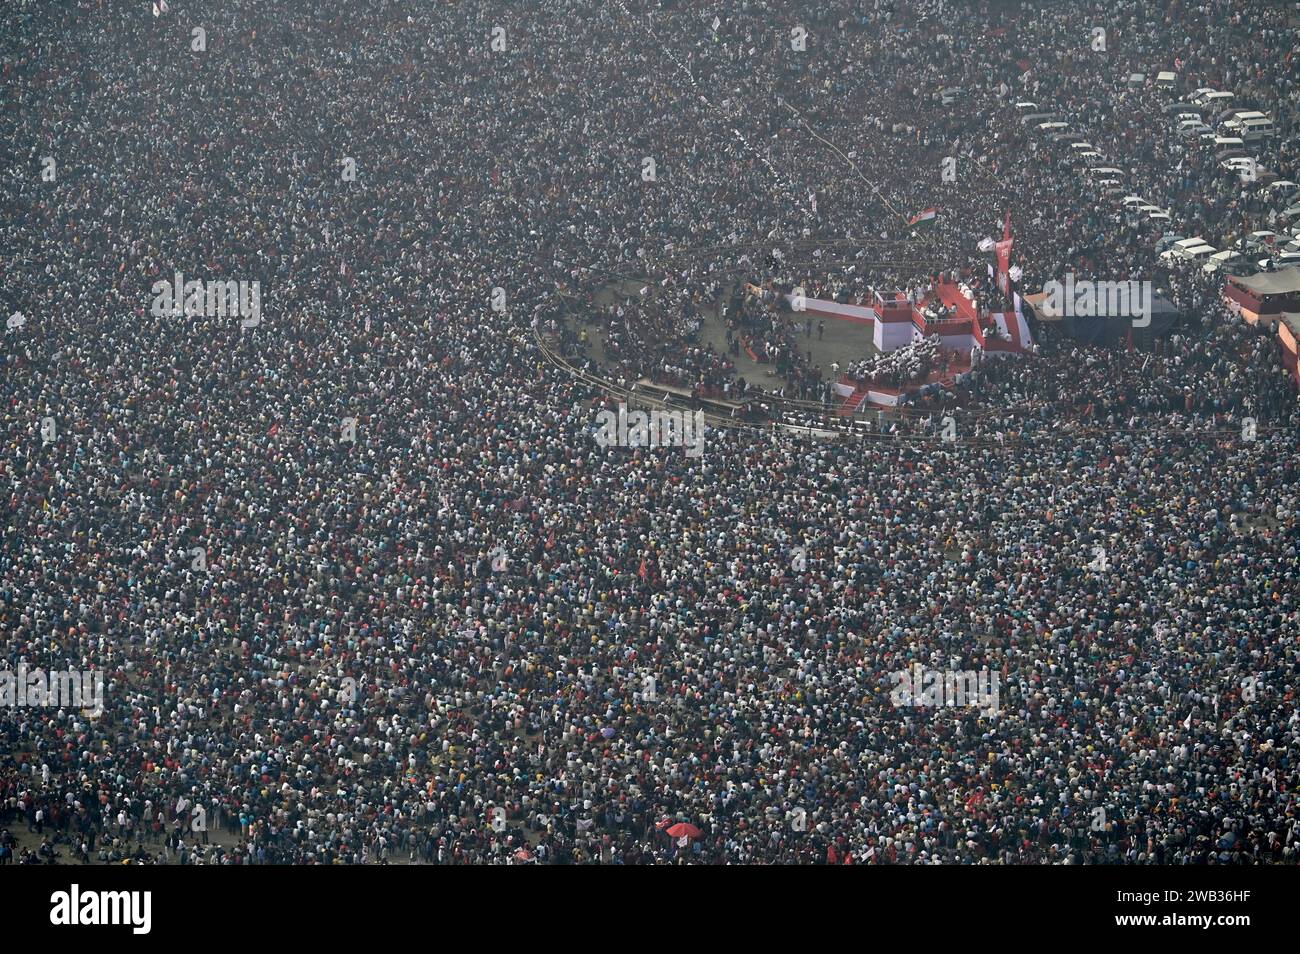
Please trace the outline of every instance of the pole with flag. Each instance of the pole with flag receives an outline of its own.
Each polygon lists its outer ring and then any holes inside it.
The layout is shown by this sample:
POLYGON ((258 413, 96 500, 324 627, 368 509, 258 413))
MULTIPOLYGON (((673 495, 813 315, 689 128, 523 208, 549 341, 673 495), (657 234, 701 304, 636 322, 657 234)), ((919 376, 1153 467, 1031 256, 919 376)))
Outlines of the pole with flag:
POLYGON ((933 206, 923 210, 910 218, 908 223, 910 227, 914 227, 935 224, 937 214, 937 210, 933 206))
POLYGON ((1013 241, 1010 224, 1010 211, 1008 210, 1005 218, 1003 239, 995 245, 997 261, 997 278, 998 286, 1006 296, 1010 297, 1010 278, 1009 274, 1010 262, 1013 241))

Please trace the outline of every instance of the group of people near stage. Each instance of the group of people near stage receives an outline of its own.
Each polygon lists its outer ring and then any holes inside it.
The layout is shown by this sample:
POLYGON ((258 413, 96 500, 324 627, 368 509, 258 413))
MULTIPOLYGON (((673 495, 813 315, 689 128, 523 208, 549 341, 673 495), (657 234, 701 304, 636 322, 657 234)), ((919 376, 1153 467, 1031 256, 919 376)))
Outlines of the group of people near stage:
MULTIPOLYGON (((1010 206, 1027 283, 1071 265, 1147 262, 1151 235, 1128 228, 1003 117, 1019 96, 1070 109, 1150 199, 1179 208, 1190 228, 1267 226, 1265 212, 1204 164, 1170 163, 1171 141, 1129 108, 1156 94, 1118 86, 1129 65, 1180 58, 1183 81, 1230 86, 1293 130, 1295 28, 1282 4, 1223 1, 1108 5, 1112 53, 1088 59, 1089 8, 1067 3, 961 5, 840 0, 794 8, 758 0, 713 21, 690 4, 542 0, 518 5, 230 3, 164 14, 82 0, 17 6, 1 41, 15 163, 0 183, 4 306, 27 319, 0 334, 0 668, 104 672, 103 707, 0 705, 0 860, 98 863, 305 864, 841 863, 874 864, 1297 863, 1300 724, 1294 702, 1300 525, 1297 403, 1272 339, 1227 314, 1202 271, 1159 273, 1191 320, 1153 350, 1080 346, 1048 335, 1038 356, 985 362, 969 383, 840 441, 709 423, 698 455, 682 430, 648 448, 596 418, 604 395, 549 361, 542 345, 598 334, 626 386, 647 369, 709 381, 717 356, 692 352, 681 296, 726 294, 714 275, 748 255, 756 279, 799 284, 797 242, 879 235, 916 247, 921 266, 863 266, 846 281, 903 289, 968 260, 1010 206), (155 287, 178 273, 189 281, 260 282, 260 315, 155 312, 155 287), (996 701, 900 704, 899 679, 921 671, 996 676, 996 701), (597 301, 616 275, 652 279, 669 321, 632 330, 597 301), (938 206, 937 223, 913 239, 909 217, 938 206), (936 89, 961 84, 964 100, 945 106, 936 89), (959 158, 956 184, 938 176, 949 153, 959 158), (792 26, 808 29, 807 50, 790 48, 792 26), (191 49, 191 26, 206 27, 206 50, 191 49)), ((761 329, 792 375, 805 332, 761 329)))
POLYGON ((897 350, 879 355, 875 358, 851 363, 846 370, 847 376, 862 384, 873 384, 896 388, 925 379, 931 372, 944 366, 952 357, 952 352, 943 350, 940 335, 929 335, 897 350))

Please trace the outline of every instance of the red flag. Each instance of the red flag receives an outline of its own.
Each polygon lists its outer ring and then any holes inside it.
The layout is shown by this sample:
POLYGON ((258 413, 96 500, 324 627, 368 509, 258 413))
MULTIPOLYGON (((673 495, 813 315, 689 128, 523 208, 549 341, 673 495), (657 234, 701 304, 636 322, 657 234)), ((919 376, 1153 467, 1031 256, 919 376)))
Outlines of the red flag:
POLYGON ((268 436, 274 436, 278 431, 280 425, 280 421, 276 421, 270 428, 268 431, 268 436))
POLYGON ((1010 224, 1010 211, 1008 211, 1005 218, 1003 239, 995 245, 997 261, 997 282, 999 287, 1005 295, 1010 295, 1010 280, 1009 276, 1010 258, 1013 243, 1010 224))
POLYGON ((639 569, 638 574, 642 580, 646 579, 648 574, 646 561, 642 559, 639 569))

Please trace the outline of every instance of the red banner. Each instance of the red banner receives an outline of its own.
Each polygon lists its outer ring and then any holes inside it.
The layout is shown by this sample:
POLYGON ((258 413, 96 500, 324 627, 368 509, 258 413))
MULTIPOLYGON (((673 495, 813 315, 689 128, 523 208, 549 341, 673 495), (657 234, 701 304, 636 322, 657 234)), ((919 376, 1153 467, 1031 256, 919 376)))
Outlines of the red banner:
POLYGON ((995 248, 997 263, 997 280, 998 286, 1006 296, 1011 294, 1009 273, 1010 259, 1013 242, 1010 227, 1010 214, 1008 210, 1004 225, 1004 235, 1002 241, 996 243, 995 248))

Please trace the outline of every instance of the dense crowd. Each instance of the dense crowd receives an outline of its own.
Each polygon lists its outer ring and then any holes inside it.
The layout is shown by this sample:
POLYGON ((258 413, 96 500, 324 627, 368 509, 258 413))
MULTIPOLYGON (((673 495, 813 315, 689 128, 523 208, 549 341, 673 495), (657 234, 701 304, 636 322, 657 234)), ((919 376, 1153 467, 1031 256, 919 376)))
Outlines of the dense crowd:
MULTIPOLYGON (((966 264, 1011 207, 1027 283, 1074 269, 1154 268, 1151 229, 1120 220, 1003 116, 1018 95, 1072 111, 1147 197, 1238 234, 1266 223, 1264 206, 1193 158, 1171 166, 1173 144, 1142 112, 1157 93, 1121 83, 1131 66, 1152 73, 1176 54, 1185 84, 1230 85, 1285 124, 1279 162, 1294 162, 1295 33, 1281 3, 905 5, 838 0, 799 11, 757 0, 719 16, 671 2, 544 0, 523 5, 172 3, 168 12, 84 0, 15 6, 0 44, 11 102, 0 123, 18 158, 2 179, 3 304, 28 318, 1 339, 0 666, 104 671, 104 710, 0 708, 0 862, 367 863, 1296 863, 1300 725, 1295 704, 1299 526, 1296 395, 1280 372, 1275 342, 1226 313, 1201 270, 1160 273, 1167 294, 1194 316, 1176 335, 1137 352, 1047 339, 1036 357, 985 361, 969 385, 843 442, 716 425, 700 458, 676 448, 603 447, 592 439, 595 390, 545 359, 538 341, 594 333, 625 382, 649 370, 714 387, 720 357, 689 341, 693 322, 725 298, 724 268, 789 285, 820 280, 798 241, 882 238, 916 251, 916 269, 860 255, 841 292, 920 285, 928 269, 966 264), (894 706, 891 675, 914 665, 998 674, 998 710, 894 706), (153 283, 172 276, 261 282, 261 320, 152 312, 153 283), (1088 50, 1089 25, 1102 16, 1113 31, 1104 61, 1088 50), (640 291, 597 304, 613 275, 645 278, 640 291), (931 204, 943 209, 933 232, 912 236, 908 216, 931 204), (965 91, 959 107, 934 95, 957 76, 965 91), (960 159, 958 184, 938 180, 941 157, 960 159), (807 51, 790 49, 796 21, 809 31, 807 51)), ((812 328, 763 326, 793 351, 812 328)))
POLYGON ((937 334, 924 337, 919 337, 910 344, 894 351, 881 354, 873 358, 851 363, 847 369, 847 374, 861 383, 876 384, 897 387, 925 378, 931 371, 940 368, 945 360, 952 357, 953 352, 945 352, 941 347, 941 339, 937 334))

